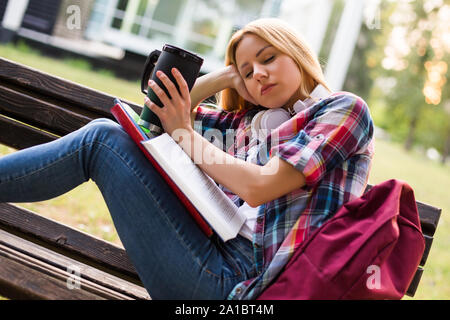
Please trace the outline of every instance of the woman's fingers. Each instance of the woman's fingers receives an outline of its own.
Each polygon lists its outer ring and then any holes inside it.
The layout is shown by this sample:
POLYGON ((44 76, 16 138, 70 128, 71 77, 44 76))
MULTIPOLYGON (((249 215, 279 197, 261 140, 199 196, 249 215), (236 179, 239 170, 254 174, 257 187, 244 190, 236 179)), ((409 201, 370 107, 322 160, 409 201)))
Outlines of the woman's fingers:
POLYGON ((157 74, 158 77, 166 88, 171 98, 171 100, 174 100, 178 102, 180 98, 180 94, 177 88, 170 78, 167 75, 160 71, 158 71, 157 74))
POLYGON ((181 96, 186 99, 190 94, 187 82, 186 81, 178 69, 174 68, 172 70, 173 77, 174 76, 180 90, 181 96))
POLYGON ((176 70, 172 68, 172 73, 175 78, 175 82, 162 72, 157 72, 157 77, 162 81, 160 85, 151 80, 149 86, 160 100, 164 106, 164 108, 160 108, 146 97, 145 103, 160 119, 165 131, 169 133, 173 132, 176 129, 189 127, 191 122, 190 113, 191 101, 188 86, 181 74, 176 70), (167 89, 167 93, 160 87, 164 87, 167 89), (180 86, 180 92, 177 87, 176 84, 180 86))
POLYGON ((144 102, 145 100, 145 105, 152 111, 161 119, 161 117, 163 114, 163 108, 161 108, 150 100, 148 97, 145 97, 144 102))
POLYGON ((171 100, 167 95, 164 90, 160 88, 160 87, 155 81, 151 80, 150 79, 149 84, 150 87, 162 103, 165 106, 167 106, 171 104, 171 100))

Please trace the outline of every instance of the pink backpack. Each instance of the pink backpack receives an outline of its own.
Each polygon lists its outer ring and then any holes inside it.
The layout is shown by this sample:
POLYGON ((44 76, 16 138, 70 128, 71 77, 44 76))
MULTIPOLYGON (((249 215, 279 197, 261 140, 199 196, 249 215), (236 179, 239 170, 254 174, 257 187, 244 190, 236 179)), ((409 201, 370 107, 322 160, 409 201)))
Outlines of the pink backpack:
POLYGON ((406 183, 396 180, 390 180, 375 186, 361 197, 347 203, 295 251, 293 256, 274 282, 267 287, 258 299, 296 300, 301 299, 401 299, 405 294, 421 260, 425 245, 413 191, 406 183))

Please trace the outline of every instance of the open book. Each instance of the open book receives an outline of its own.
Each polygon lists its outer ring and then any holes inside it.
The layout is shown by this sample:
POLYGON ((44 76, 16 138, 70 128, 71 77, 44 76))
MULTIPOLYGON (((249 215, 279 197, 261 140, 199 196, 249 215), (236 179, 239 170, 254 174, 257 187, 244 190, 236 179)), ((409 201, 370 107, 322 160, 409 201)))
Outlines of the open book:
POLYGON ((245 221, 246 217, 238 211, 238 208, 216 184, 213 180, 202 171, 173 139, 166 133, 156 137, 149 138, 143 128, 136 123, 139 117, 130 106, 116 99, 115 104, 111 111, 116 119, 130 136, 138 145, 155 168, 163 177, 202 229, 209 237, 212 233, 209 226, 225 241, 236 237, 245 221))

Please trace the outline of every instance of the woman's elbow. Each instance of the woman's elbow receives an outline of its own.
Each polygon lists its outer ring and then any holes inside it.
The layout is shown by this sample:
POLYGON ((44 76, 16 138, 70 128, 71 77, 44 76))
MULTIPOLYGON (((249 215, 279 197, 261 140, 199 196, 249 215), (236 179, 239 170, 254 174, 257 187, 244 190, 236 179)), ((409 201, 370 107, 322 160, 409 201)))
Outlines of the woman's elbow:
POLYGON ((255 208, 265 203, 270 201, 272 199, 271 195, 268 194, 268 189, 263 187, 265 186, 261 184, 252 184, 248 186, 247 186, 245 194, 242 198, 250 207, 255 208))
POLYGON ((257 175, 255 179, 251 179, 245 187, 244 197, 240 197, 250 206, 254 208, 276 199, 302 187, 305 185, 306 179, 304 175, 290 164, 277 158, 273 158, 265 168, 264 166, 265 173, 275 165, 277 169, 273 174, 263 174, 257 175))
POLYGON ((256 183, 253 183, 250 181, 244 185, 242 185, 243 189, 239 195, 241 199, 247 203, 250 207, 255 208, 262 204, 263 204, 260 198, 261 188, 261 186, 256 183))
POLYGON ((254 198, 250 198, 246 201, 248 205, 252 208, 256 208, 265 203, 266 202, 259 200, 261 199, 254 198))
POLYGON ((247 190, 247 191, 240 195, 240 198, 246 202, 250 207, 255 208, 259 206, 256 195, 250 190, 247 190))

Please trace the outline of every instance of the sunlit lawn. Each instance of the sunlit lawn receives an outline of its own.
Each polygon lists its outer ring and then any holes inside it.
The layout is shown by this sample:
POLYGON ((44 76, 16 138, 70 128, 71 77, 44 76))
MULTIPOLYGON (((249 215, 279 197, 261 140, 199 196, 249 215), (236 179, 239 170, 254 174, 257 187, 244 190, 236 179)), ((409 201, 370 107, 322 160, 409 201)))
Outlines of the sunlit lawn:
POLYGON ((414 189, 416 200, 441 208, 442 212, 441 218, 436 232, 434 241, 427 261, 422 279, 416 294, 415 298, 420 299, 450 299, 450 253, 449 249, 450 241, 450 165, 443 166, 426 158, 418 152, 407 153, 403 151, 402 147, 396 144, 378 140, 376 144, 375 156, 372 170, 370 178, 370 183, 375 184, 393 178, 399 179, 405 181, 414 189))
POLYGON ((114 77, 111 72, 102 70, 94 72, 90 71, 89 65, 85 61, 78 59, 67 59, 64 61, 60 61, 53 59, 39 56, 37 52, 24 45, 19 45, 19 49, 10 45, 0 45, 0 56, 4 58, 12 60, 28 66, 84 85, 122 98, 139 104, 143 104, 143 95, 140 91, 140 83, 127 81, 114 77))
MULTIPOLYGON (((443 212, 419 288, 414 299, 450 299, 450 253, 448 249, 450 242, 450 220, 449 216, 450 208, 450 166, 444 166, 425 158, 423 154, 416 152, 407 153, 397 144, 381 140, 376 142, 376 151, 370 181, 371 185, 393 178, 401 179, 409 183, 414 189, 417 200, 442 208, 443 212)), ((120 244, 106 206, 98 190, 93 182, 89 182, 58 198, 40 203, 28 204, 23 204, 23 206, 51 218, 70 225, 94 235, 115 243, 120 244)), ((0 56, 7 58, 50 73, 117 96, 138 103, 142 103, 142 96, 139 92, 139 84, 118 79, 105 72, 95 72, 74 66, 74 63, 65 63, 38 56, 32 52, 19 51, 12 47, 0 46, 0 56)), ((0 154, 5 154, 14 151, 0 145, 0 154)))

